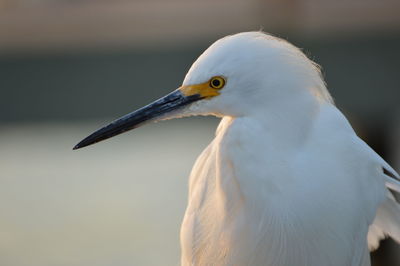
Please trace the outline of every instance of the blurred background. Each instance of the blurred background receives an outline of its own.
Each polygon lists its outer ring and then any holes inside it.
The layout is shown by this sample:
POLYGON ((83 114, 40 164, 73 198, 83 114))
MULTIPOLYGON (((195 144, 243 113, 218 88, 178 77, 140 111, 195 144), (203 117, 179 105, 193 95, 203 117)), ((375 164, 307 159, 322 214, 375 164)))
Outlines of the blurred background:
MULTIPOLYGON (((307 55, 321 65, 329 88, 339 107, 347 115, 360 136, 400 171, 400 73, 400 0, 361 0, 341 1, 319 0, 202 0, 0 0, 0 265, 8 266, 159 265, 179 265, 179 229, 187 198, 187 177, 197 156, 212 138, 218 119, 198 118, 164 122, 144 127, 92 147, 73 152, 72 148, 77 142, 100 126, 163 95, 179 86, 187 70, 200 53, 218 38, 237 32, 261 29, 288 40, 304 50, 307 55)), ((373 265, 400 265, 400 248, 387 239, 373 255, 373 265)))

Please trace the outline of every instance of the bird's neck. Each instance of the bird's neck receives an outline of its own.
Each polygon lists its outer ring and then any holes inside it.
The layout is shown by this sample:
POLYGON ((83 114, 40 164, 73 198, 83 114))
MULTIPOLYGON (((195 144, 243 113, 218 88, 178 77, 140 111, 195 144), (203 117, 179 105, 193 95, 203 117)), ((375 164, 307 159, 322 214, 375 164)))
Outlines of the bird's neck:
POLYGON ((214 144, 216 155, 220 163, 215 175, 219 194, 222 198, 226 199, 222 205, 228 214, 232 208, 240 208, 236 205, 241 203, 240 198, 244 198, 253 204, 258 204, 263 194, 262 202, 268 202, 278 192, 287 190, 288 183, 293 183, 291 176, 289 165, 312 139, 315 126, 323 103, 309 98, 298 98, 293 100, 266 106, 263 112, 247 116, 233 117, 226 117, 221 121, 214 144), (233 170, 229 172, 230 168, 225 166, 231 166, 233 170))
POLYGON ((247 135, 250 141, 251 138, 263 141, 269 148, 286 149, 296 148, 307 140, 312 129, 314 121, 320 110, 321 102, 317 99, 308 95, 301 95, 298 97, 289 98, 283 101, 269 103, 250 115, 237 117, 228 119, 233 121, 229 122, 232 131, 235 131, 235 135, 242 138, 247 135))

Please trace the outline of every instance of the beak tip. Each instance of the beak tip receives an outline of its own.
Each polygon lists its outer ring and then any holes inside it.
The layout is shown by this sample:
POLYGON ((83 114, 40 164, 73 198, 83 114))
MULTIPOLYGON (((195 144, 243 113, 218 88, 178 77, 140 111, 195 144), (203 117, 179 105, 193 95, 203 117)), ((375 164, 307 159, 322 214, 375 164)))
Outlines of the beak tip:
POLYGON ((82 147, 78 144, 74 146, 72 150, 76 150, 82 147))
POLYGON ((87 146, 91 144, 92 143, 86 143, 83 141, 80 142, 74 146, 72 150, 75 150, 80 149, 87 146))

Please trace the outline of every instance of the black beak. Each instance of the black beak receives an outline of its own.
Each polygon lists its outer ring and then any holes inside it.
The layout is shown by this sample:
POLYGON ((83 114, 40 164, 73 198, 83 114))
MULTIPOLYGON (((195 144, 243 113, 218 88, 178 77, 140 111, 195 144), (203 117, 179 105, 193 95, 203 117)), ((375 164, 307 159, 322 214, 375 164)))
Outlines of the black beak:
POLYGON ((73 149, 74 150, 93 144, 112 137, 140 126, 150 121, 155 120, 160 117, 191 103, 203 98, 198 94, 187 96, 183 95, 181 91, 178 89, 159 99, 148 105, 126 115, 118 119, 106 126, 96 131, 78 143, 73 149))

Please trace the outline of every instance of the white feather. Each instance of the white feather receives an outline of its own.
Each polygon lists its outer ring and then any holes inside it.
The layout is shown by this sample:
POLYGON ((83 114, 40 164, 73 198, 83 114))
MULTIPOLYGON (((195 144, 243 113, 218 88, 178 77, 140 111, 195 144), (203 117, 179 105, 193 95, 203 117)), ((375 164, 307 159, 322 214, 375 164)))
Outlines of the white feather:
POLYGON ((303 266, 337 265, 363 266, 370 265, 368 249, 377 247, 380 239, 387 234, 399 240, 400 210, 387 188, 399 191, 400 182, 383 174, 383 167, 398 177, 394 170, 360 139, 356 135, 344 116, 334 105, 322 79, 318 67, 297 48, 281 40, 259 32, 253 32, 230 36, 216 42, 195 62, 185 78, 184 84, 195 84, 203 82, 213 76, 222 75, 227 78, 227 83, 220 96, 195 103, 184 111, 184 115, 201 115, 212 114, 223 117, 215 138, 198 159, 191 173, 188 204, 181 230, 182 265, 228 265, 303 266))

